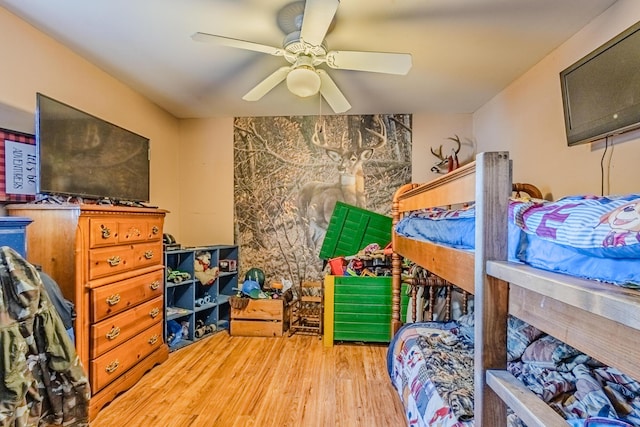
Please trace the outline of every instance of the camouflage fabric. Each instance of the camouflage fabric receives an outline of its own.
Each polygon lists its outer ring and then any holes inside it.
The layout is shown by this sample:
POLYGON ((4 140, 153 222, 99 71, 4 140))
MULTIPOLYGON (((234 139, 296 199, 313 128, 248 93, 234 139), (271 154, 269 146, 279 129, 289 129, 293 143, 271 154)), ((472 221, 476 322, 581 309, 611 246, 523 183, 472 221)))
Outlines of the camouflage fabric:
POLYGON ((0 247, 0 375, 3 379, 0 383, 0 425, 17 427, 58 425, 69 426, 88 426, 88 406, 90 391, 88 380, 72 343, 58 314, 48 298, 37 270, 10 247, 0 247))

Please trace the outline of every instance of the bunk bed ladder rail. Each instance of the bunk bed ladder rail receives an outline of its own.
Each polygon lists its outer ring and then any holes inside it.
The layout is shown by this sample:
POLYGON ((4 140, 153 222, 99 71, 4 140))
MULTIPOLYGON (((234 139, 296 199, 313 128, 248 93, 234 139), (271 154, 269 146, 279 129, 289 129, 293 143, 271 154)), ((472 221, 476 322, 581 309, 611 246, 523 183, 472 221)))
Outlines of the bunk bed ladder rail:
POLYGON ((476 426, 507 426, 507 405, 523 420, 528 427, 559 427, 568 425, 564 419, 506 370, 507 332, 507 320, 509 312, 509 282, 487 274, 487 262, 507 260, 508 203, 512 190, 527 190, 512 187, 511 164, 506 153, 481 153, 476 160, 476 206, 475 291, 475 347, 480 350, 475 352, 474 380, 475 388, 474 417, 476 426))
POLYGON ((506 426, 507 415, 505 402, 486 384, 485 373, 491 369, 506 370, 507 350, 508 284, 486 274, 486 260, 507 260, 507 236, 508 204, 512 189, 511 161, 507 152, 488 152, 479 154, 476 158, 475 203, 476 214, 475 225, 475 288, 474 305, 475 317, 474 398, 474 418, 476 426, 494 427, 506 426))

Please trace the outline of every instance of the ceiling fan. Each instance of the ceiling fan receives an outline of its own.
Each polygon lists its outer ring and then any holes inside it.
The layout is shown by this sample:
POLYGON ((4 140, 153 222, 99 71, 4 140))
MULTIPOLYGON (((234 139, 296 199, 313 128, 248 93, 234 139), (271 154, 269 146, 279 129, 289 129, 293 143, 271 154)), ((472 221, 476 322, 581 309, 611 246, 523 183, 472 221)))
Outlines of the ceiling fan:
POLYGON ((413 64, 411 54, 400 53, 328 50, 323 40, 332 27, 340 0, 308 0, 293 2, 283 7, 278 14, 278 24, 287 35, 284 40, 282 48, 269 46, 253 42, 200 32, 193 33, 192 40, 210 42, 225 46, 249 50, 283 57, 291 64, 279 68, 243 96, 243 100, 256 101, 285 80, 288 88, 293 94, 302 97, 312 96, 319 92, 335 113, 343 113, 352 107, 326 70, 316 67, 324 63, 330 68, 402 75, 407 74, 413 64))

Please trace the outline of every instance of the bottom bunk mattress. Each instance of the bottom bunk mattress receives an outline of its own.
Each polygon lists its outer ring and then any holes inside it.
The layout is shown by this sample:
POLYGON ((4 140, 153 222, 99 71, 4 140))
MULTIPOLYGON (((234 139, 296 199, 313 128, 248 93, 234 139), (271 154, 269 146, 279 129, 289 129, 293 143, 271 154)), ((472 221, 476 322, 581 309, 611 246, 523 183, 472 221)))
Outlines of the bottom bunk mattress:
POLYGON ((397 391, 404 406, 409 426, 473 426, 473 342, 461 331, 460 324, 456 322, 440 323, 436 322, 406 324, 397 332, 390 344, 387 357, 387 366, 393 385, 397 391))
MULTIPOLYGON (((455 322, 421 322, 404 325, 393 338, 388 348, 387 366, 391 381, 404 405, 408 426, 415 427, 427 426, 456 427, 473 426, 473 315, 465 315, 455 322)), ((640 384, 617 370, 603 365, 597 361, 514 317, 510 317, 508 328, 508 369, 517 378, 575 426, 589 417, 605 417, 609 426, 640 426, 640 384)), ((509 414, 509 426, 524 426, 515 415, 509 414)))

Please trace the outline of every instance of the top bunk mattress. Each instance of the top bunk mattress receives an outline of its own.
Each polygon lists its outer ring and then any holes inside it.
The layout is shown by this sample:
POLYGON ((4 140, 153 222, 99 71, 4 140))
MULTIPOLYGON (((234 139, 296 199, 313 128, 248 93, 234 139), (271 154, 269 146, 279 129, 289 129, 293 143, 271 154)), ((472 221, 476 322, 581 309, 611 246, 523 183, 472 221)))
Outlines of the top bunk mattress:
MULTIPOLYGON (((640 193, 618 196, 571 196, 552 202, 535 199, 511 199, 509 206, 508 261, 524 263, 538 268, 628 287, 640 288, 640 193)), ((473 250, 475 246, 475 210, 473 206, 449 210, 437 208, 415 211, 401 219, 395 226, 395 233, 408 238, 428 241, 466 250, 473 250)))

